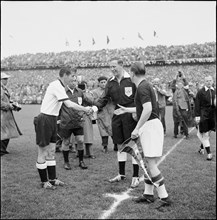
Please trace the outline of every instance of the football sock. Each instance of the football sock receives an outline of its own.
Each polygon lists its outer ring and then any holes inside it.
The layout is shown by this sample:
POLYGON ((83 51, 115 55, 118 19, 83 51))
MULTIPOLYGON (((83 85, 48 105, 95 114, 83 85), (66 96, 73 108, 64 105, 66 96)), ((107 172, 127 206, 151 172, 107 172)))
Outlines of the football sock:
POLYGON ((139 175, 139 165, 137 164, 133 164, 133 177, 138 177, 139 175))
POLYGON ((204 149, 203 144, 201 144, 200 147, 202 149, 204 149))
POLYGON ((119 161, 119 174, 121 175, 125 175, 125 161, 121 161, 120 163, 119 161))
POLYGON ((85 144, 86 155, 90 156, 88 155, 90 155, 90 150, 91 144, 85 144))
POLYGON ((205 147, 207 154, 210 154, 211 153, 209 145, 208 147, 205 147))
POLYGON ((64 162, 67 163, 69 162, 69 150, 65 151, 63 149, 62 154, 63 152, 64 162))
POLYGON ((47 165, 46 160, 44 163, 40 163, 36 162, 36 167, 38 170, 39 175, 41 180, 41 182, 47 182, 48 181, 47 174, 47 165))
POLYGON ((47 167, 49 180, 53 180, 56 179, 56 160, 52 159, 51 160, 47 160, 47 167))
POLYGON ((84 151, 85 150, 78 150, 78 152, 79 162, 83 161, 84 151))
POLYGON ((144 194, 149 195, 154 195, 154 186, 150 180, 145 178, 144 183, 145 181, 144 185, 145 183, 145 187, 144 194))
POLYGON ((152 182, 157 184, 160 186, 156 188, 158 195, 159 198, 164 198, 168 197, 168 194, 165 187, 164 182, 164 178, 161 174, 160 172, 160 174, 156 175, 158 176, 152 177, 152 182))

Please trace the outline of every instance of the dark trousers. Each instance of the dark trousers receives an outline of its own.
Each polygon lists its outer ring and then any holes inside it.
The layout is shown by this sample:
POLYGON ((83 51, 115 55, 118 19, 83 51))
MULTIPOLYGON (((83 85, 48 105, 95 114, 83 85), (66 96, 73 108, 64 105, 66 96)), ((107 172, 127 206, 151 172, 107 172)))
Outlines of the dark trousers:
MULTIPOLYGON (((187 136, 188 136, 188 128, 187 124, 188 116, 188 112, 184 109, 179 109, 180 112, 183 120, 182 120, 181 124, 182 124, 181 126, 183 130, 184 135, 187 136)), ((180 123, 179 121, 175 121, 174 124, 174 135, 178 135, 179 131, 179 127, 180 123)))
POLYGON ((108 146, 108 136, 103 136, 101 137, 102 141, 102 146, 108 146))
POLYGON ((1 140, 1 152, 5 152, 9 143, 9 139, 4 139, 6 140, 1 140))
POLYGON ((165 120, 165 116, 166 108, 164 107, 160 108, 159 109, 159 117, 162 123, 164 131, 165 134, 166 132, 166 127, 165 120))

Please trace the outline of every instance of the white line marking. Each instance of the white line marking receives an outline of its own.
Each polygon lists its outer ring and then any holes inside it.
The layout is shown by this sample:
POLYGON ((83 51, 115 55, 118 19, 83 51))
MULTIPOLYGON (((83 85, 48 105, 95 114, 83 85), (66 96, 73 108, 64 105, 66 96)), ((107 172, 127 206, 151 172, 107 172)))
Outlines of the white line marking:
MULTIPOLYGON (((158 161, 157 165, 158 165, 165 160, 168 155, 184 140, 184 137, 182 137, 176 144, 172 146, 170 150, 164 155, 163 155, 159 161, 158 161)), ((193 131, 195 127, 194 127, 190 129, 189 134, 193 131)))
POLYGON ((117 207, 122 201, 127 199, 131 197, 131 196, 127 194, 131 191, 133 190, 130 187, 128 190, 120 194, 121 195, 115 194, 107 193, 103 196, 108 197, 113 197, 115 200, 113 204, 111 205, 109 209, 104 211, 103 214, 98 218, 101 219, 105 219, 109 217, 114 211, 115 213, 115 211, 117 207))
MULTIPOLYGON (((109 217, 116 209, 119 204, 123 201, 132 197, 132 196, 129 195, 130 191, 134 190, 131 188, 128 189, 128 190, 120 194, 115 194, 107 193, 103 195, 106 197, 113 197, 115 200, 113 204, 111 205, 109 209, 104 211, 103 214, 98 218, 101 219, 105 219, 109 217)), ((177 143, 171 147, 169 151, 164 155, 162 156, 157 165, 158 165, 163 162, 170 153, 184 140, 184 137, 177 142, 177 143)), ((194 126, 191 130, 190 128, 189 134, 194 130, 194 126)), ((141 178, 140 177, 140 181, 142 181, 145 179, 141 178)))

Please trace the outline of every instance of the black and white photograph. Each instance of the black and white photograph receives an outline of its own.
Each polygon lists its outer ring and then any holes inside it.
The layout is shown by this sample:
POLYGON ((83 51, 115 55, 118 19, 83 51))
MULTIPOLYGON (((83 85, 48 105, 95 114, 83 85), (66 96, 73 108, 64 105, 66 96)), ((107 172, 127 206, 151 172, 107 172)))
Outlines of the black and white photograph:
POLYGON ((1 156, 1 173, 0 177, 1 193, 1 219, 216 219, 216 1, 1 1, 1 156))

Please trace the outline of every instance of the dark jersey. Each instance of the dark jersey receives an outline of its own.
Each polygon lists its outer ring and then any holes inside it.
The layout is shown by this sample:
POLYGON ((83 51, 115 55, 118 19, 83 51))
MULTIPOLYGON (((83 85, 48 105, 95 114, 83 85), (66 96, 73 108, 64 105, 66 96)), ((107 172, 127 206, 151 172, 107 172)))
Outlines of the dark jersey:
POLYGON ((143 106, 142 106, 144 103, 151 102, 152 106, 152 111, 150 116, 148 120, 155 119, 153 118, 158 118, 157 105, 155 93, 153 88, 152 85, 145 80, 143 80, 139 85, 137 89, 137 91, 135 95, 135 102, 137 115, 138 121, 140 118, 143 110, 143 106))
POLYGON ((113 77, 109 80, 108 81, 105 90, 105 95, 104 97, 99 99, 95 104, 96 105, 100 108, 103 108, 108 102, 110 100, 114 103, 116 107, 114 108, 120 108, 116 105, 119 104, 125 107, 135 107, 134 100, 136 89, 136 88, 135 84, 131 81, 130 77, 126 77, 126 75, 119 83, 116 78, 113 77))

